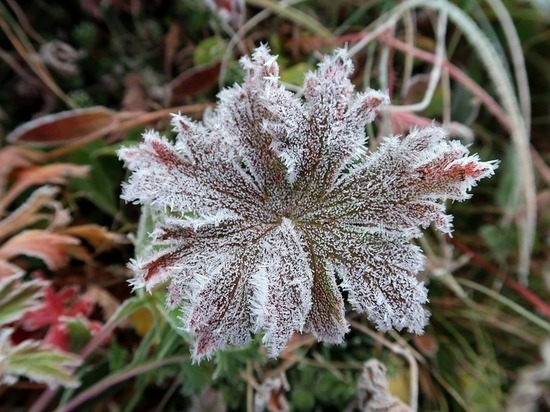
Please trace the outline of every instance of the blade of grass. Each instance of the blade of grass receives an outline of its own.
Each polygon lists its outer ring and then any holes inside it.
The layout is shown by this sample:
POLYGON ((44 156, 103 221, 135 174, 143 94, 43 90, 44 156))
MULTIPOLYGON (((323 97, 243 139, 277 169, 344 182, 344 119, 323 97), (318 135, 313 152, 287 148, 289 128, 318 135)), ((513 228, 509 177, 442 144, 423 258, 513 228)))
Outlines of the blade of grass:
POLYGON ((492 298, 520 315, 532 323, 538 326, 550 334, 550 323, 529 311, 510 299, 497 292, 470 280, 461 278, 456 278, 457 282, 467 287, 478 291, 492 298))
POLYGON ((272 0, 247 0, 247 3, 251 5, 271 10, 277 14, 288 19, 301 26, 311 31, 318 36, 322 38, 331 38, 333 34, 320 23, 312 17, 297 9, 293 8, 272 0))
POLYGON ((502 27, 504 35, 508 44, 510 51, 510 56, 514 70, 517 92, 519 97, 521 109, 525 123, 526 132, 529 132, 531 128, 531 103, 527 73, 524 55, 519 36, 513 21, 504 4, 501 0, 486 0, 493 9, 502 27))

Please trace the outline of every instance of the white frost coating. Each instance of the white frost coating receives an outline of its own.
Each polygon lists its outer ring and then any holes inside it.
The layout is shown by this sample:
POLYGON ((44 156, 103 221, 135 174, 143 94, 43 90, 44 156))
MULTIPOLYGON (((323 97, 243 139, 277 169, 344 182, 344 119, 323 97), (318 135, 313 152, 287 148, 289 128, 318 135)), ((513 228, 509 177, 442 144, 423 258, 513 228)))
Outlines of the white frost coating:
POLYGON ((302 100, 279 83, 279 66, 265 45, 260 47, 250 56, 240 59, 246 75, 243 83, 221 91, 217 108, 206 111, 202 122, 196 122, 180 114, 173 115, 171 123, 177 135, 174 143, 152 130, 144 133, 144 141, 135 147, 120 149, 119 156, 133 173, 123 187, 123 200, 149 206, 161 218, 156 221, 149 248, 129 266, 137 273, 133 285, 150 289, 169 279, 167 305, 172 308, 181 307, 183 327, 194 335, 193 359, 200 360, 229 345, 246 345, 255 333, 263 333, 263 342, 270 356, 278 356, 295 332, 308 332, 324 342, 339 343, 348 330, 341 288, 355 310, 366 313, 379 330, 404 329, 421 334, 428 319, 426 287, 415 278, 425 264, 421 250, 409 242, 422 234, 421 229, 433 225, 446 234, 452 231, 452 217, 445 214, 445 200, 467 200, 471 186, 493 174, 497 162, 482 162, 458 141, 448 141, 445 129, 434 126, 414 130, 406 136, 385 138, 374 153, 366 148, 365 127, 389 101, 387 93, 370 89, 357 94, 349 78, 354 67, 345 49, 324 58, 316 71, 306 75, 302 100))
POLYGON ((313 276, 309 262, 308 256, 305 250, 306 246, 301 238, 294 225, 289 219, 283 218, 277 229, 273 230, 263 244, 264 250, 263 263, 270 268, 266 273, 268 280, 268 288, 270 292, 265 303, 265 327, 266 331, 263 340, 270 356, 275 356, 283 350, 294 331, 302 331, 304 325, 311 306, 311 289, 313 281, 313 276))

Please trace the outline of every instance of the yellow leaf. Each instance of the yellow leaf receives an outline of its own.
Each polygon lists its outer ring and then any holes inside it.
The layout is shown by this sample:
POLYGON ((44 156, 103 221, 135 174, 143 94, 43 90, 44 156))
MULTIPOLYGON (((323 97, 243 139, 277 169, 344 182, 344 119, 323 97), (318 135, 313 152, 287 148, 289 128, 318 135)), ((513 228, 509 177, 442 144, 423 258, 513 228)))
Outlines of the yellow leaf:
POLYGON ((131 315, 131 322, 137 334, 143 337, 147 334, 153 325, 154 320, 153 316, 149 310, 145 308, 140 308, 131 315))

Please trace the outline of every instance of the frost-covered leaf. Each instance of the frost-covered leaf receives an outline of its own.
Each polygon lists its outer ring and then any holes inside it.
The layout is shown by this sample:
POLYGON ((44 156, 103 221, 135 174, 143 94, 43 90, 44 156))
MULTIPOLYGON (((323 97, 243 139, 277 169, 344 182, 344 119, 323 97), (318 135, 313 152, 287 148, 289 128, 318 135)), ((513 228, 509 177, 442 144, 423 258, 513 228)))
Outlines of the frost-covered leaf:
POLYGON ((39 299, 47 286, 47 282, 38 279, 22 282, 21 279, 24 273, 21 272, 7 277, 0 277, 0 326, 4 325, 19 319, 28 311, 40 305, 39 299))
POLYGON ((303 100, 279 83, 279 66, 267 47, 261 46, 250 56, 240 60, 246 75, 243 83, 221 91, 217 108, 206 113, 201 123, 176 114, 171 121, 177 136, 174 143, 153 131, 146 132, 141 145, 120 149, 119 156, 133 173, 123 187, 123 199, 146 206, 157 218, 149 247, 130 264, 136 273, 133 285, 150 290, 161 282, 169 281, 167 302, 170 307, 182 307, 184 327, 195 336, 193 355, 195 361, 229 345, 244 345, 251 341, 253 334, 263 333, 263 342, 270 356, 279 355, 295 332, 310 332, 321 341, 339 344, 350 327, 344 318, 343 289, 354 309, 366 313, 379 330, 404 329, 421 334, 428 319, 426 287, 416 279, 425 262, 420 249, 409 242, 431 224, 446 234, 452 231, 451 217, 445 214, 445 200, 464 200, 478 180, 493 174, 496 162, 482 162, 458 141, 449 141, 445 130, 434 125, 412 131, 405 137, 385 137, 375 152, 367 151, 365 128, 389 100, 385 92, 370 90, 357 94, 349 78, 354 67, 345 49, 324 58, 316 71, 305 75, 303 100))
POLYGON ((282 373, 277 376, 263 380, 257 389, 254 395, 254 411, 264 411, 266 410, 274 412, 285 412, 291 410, 285 394, 291 388, 284 373, 282 373))
POLYGON ((73 376, 73 372, 81 362, 80 358, 73 354, 54 349, 35 340, 27 340, 15 346, 11 342, 11 335, 13 330, 9 328, 0 330, 0 383, 11 385, 18 381, 22 376, 32 381, 47 384, 51 386, 57 385, 61 385, 69 387, 75 387, 79 385, 78 379, 73 376))
POLYGON ((389 385, 386 376, 386 368, 384 364, 375 359, 371 359, 363 364, 363 371, 358 385, 359 405, 359 409, 364 412, 413 412, 412 408, 405 404, 389 392, 389 385))

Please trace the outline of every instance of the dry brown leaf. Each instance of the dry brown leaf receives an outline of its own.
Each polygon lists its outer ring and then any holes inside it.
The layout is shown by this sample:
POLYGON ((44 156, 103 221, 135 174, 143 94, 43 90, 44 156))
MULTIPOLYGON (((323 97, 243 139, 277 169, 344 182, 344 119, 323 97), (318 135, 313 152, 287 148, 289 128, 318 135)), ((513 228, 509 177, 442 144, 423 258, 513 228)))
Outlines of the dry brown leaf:
POLYGON ((388 383, 386 376, 386 368, 384 364, 376 359, 371 359, 365 363, 358 387, 359 403, 359 409, 364 412, 412 412, 413 410, 389 392, 388 383))
POLYGON ((428 333, 423 334, 425 335, 412 335, 412 340, 416 348, 424 355, 429 357, 433 357, 437 353, 439 348, 438 343, 432 335, 428 333))
POLYGON ((16 146, 8 146, 0 150, 0 195, 4 193, 6 186, 8 176, 14 169, 28 167, 35 163, 40 162, 43 157, 42 153, 31 150, 32 149, 16 146))
POLYGON ((0 246, 0 259, 7 261, 17 256, 23 255, 42 259, 49 269, 54 270, 58 269, 64 266, 68 263, 70 256, 67 251, 67 246, 79 244, 79 240, 71 236, 64 235, 38 230, 28 230, 15 235, 0 246))
POLYGON ((121 106, 122 110, 132 112, 138 112, 142 111, 146 112, 150 110, 149 98, 147 89, 142 76, 138 73, 129 73, 124 79, 125 90, 121 106))
POLYGON ((25 147, 12 145, 5 147, 0 150, 0 175, 4 175, 7 174, 16 168, 27 167, 35 163, 40 162, 43 158, 43 154, 41 153, 25 147))
POLYGON ((69 224, 70 218, 69 214, 54 197, 60 189, 52 186, 43 186, 36 190, 32 194, 19 208, 12 212, 4 219, 0 221, 0 240, 7 237, 11 234, 15 233, 26 227, 28 227, 39 221, 44 220, 49 221, 48 228, 69 224), (54 214, 48 213, 39 213, 40 210, 45 207, 53 209, 54 214))
POLYGON ((0 279, 2 279, 9 276, 21 273, 22 269, 6 260, 0 258, 0 279))
POLYGON ((84 177, 88 174, 89 167, 63 163, 59 163, 42 166, 34 166, 26 168, 19 172, 16 181, 2 199, 0 199, 0 213, 18 196, 29 187, 34 185, 55 184, 64 184, 69 177, 84 177))
POLYGON ((80 140, 90 136, 92 134, 110 130, 117 120, 117 113, 111 110, 101 106, 96 107, 77 109, 57 113, 44 116, 28 122, 18 127, 7 136, 7 141, 13 143, 24 143, 42 147, 50 147, 80 140))
POLYGON ((104 320, 110 319, 120 305, 120 301, 105 289, 101 287, 94 284, 88 284, 86 292, 84 293, 83 298, 95 303, 102 308, 104 320))
POLYGON ((81 245, 67 245, 66 248, 66 253, 71 257, 87 263, 92 265, 93 259, 90 253, 86 247, 81 245))
POLYGON ((87 224, 83 225, 75 226, 65 228, 57 232, 64 234, 80 238, 86 241, 96 250, 102 251, 111 249, 117 245, 130 243, 126 236, 108 231, 106 228, 95 224, 87 224))
POLYGON ((271 412, 284 412, 290 410, 285 394, 290 388, 288 381, 285 374, 283 372, 277 376, 272 378, 268 378, 263 381, 257 389, 254 398, 254 411, 262 411, 266 409, 271 412))

